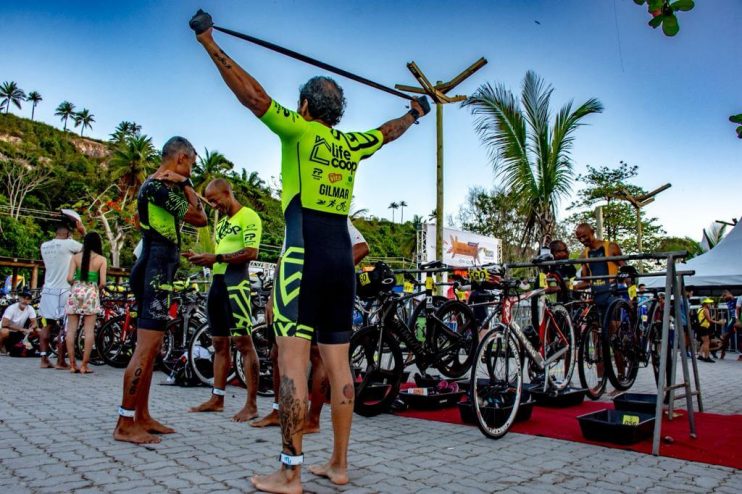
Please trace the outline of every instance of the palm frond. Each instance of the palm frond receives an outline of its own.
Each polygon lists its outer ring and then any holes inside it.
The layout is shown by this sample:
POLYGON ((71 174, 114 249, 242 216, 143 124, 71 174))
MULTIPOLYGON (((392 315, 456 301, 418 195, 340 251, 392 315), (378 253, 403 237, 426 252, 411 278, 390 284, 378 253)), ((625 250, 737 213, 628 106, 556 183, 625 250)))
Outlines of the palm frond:
POLYGON ((535 186, 534 178, 528 157, 526 123, 517 101, 512 92, 501 85, 493 87, 489 84, 484 84, 473 95, 464 102, 462 106, 469 106, 475 118, 475 129, 483 143, 488 147, 495 174, 501 177, 506 187, 515 189, 519 193, 527 192, 535 186))

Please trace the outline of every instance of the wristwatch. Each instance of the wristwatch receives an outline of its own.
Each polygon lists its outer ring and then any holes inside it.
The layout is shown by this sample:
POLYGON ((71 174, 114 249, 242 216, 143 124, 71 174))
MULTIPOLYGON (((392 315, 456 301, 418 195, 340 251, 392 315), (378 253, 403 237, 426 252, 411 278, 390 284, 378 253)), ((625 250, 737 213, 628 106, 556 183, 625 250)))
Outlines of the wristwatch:
POLYGON ((415 108, 411 108, 408 113, 413 116, 414 121, 417 122, 421 115, 415 108))
POLYGON ((222 254, 216 254, 216 256, 215 258, 217 263, 221 263, 223 262, 223 258, 222 254))

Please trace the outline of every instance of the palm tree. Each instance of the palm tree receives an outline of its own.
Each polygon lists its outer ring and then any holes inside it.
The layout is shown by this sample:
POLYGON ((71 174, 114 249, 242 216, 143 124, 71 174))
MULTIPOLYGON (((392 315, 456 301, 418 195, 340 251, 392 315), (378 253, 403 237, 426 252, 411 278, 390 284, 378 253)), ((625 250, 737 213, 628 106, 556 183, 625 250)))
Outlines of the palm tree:
POLYGON ((27 96, 26 100, 32 102, 32 111, 31 120, 34 120, 35 107, 39 104, 38 103, 42 101, 43 99, 40 93, 36 91, 31 91, 27 96))
POLYGON ((21 107, 21 102, 25 100, 26 96, 24 92, 19 88, 16 82, 12 81, 5 81, 0 87, 0 109, 4 106, 6 115, 12 102, 19 110, 21 107))
POLYGON ((92 125, 91 124, 95 122, 94 115, 90 113, 88 109, 84 109, 79 112, 74 113, 72 117, 73 117, 75 123, 75 127, 81 126, 80 136, 83 137, 83 132, 86 127, 92 129, 92 125))
POLYGON ((395 210, 399 208, 399 204, 397 202, 393 202, 387 207, 390 209, 392 209, 393 218, 392 219, 392 223, 396 222, 395 221, 395 210))
POLYGON ((63 130, 67 131, 66 130, 67 121, 74 113, 75 106, 71 103, 67 101, 62 101, 55 111, 55 115, 60 117, 64 124, 63 130))
POLYGON ((127 138, 132 137, 136 137, 140 135, 141 131, 141 126, 135 122, 121 121, 110 136, 110 141, 119 144, 123 143, 127 138))
POLYGON ((701 247, 704 252, 706 252, 714 248, 726 235, 727 226, 728 225, 714 222, 708 229, 703 229, 703 238, 701 243, 701 247))
POLYGON ((574 176, 573 166, 570 153, 574 139, 574 132, 588 115, 602 112, 603 106, 597 99, 591 98, 573 110, 573 103, 569 102, 560 109, 550 126, 550 103, 553 87, 546 84, 534 71, 529 71, 524 77, 520 101, 502 83, 492 87, 489 83, 482 86, 462 105, 469 106, 476 119, 476 130, 484 144, 488 146, 495 173, 502 179, 505 190, 516 195, 522 201, 526 203, 526 221, 524 238, 552 236, 555 231, 556 206, 559 200, 569 194, 574 176))
POLYGON ((404 223, 404 208, 408 206, 408 204, 403 200, 401 201, 400 201, 398 205, 399 205, 401 212, 401 218, 400 223, 404 223))
POLYGON ((205 148, 205 154, 200 157, 194 168, 194 172, 196 189, 199 193, 203 193, 206 186, 210 181, 216 178, 224 177, 226 173, 234 168, 234 164, 218 151, 210 151, 205 148))
POLYGON ((109 165, 113 179, 119 181, 119 185, 124 195, 136 191, 159 161, 159 154, 152 145, 151 138, 141 135, 127 139, 115 149, 109 165))

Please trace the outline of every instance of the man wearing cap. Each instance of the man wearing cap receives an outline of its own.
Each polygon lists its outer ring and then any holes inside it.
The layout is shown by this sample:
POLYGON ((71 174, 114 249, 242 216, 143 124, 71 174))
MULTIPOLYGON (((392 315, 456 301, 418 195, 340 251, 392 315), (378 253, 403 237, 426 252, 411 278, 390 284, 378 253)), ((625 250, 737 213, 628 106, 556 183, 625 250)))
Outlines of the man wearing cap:
POLYGON ((37 329, 36 314, 34 308, 30 305, 32 297, 30 291, 24 289, 20 294, 17 302, 9 306, 3 314, 0 324, 0 352, 4 352, 5 344, 9 348, 13 345, 22 340, 26 333, 37 329))
MULTIPOLYGON (((52 330, 64 316, 64 310, 69 294, 70 284, 66 281, 71 257, 82 250, 82 244, 76 241, 72 237, 74 230, 84 236, 85 231, 79 215, 73 211, 65 209, 62 213, 62 218, 57 224, 55 238, 43 243, 40 248, 45 270, 44 282, 39 307, 39 316, 47 320, 40 333, 41 368, 51 368, 47 353, 49 349, 50 335, 52 330)), ((58 369, 67 369, 65 357, 66 353, 63 338, 58 338, 57 345, 57 361, 54 367, 58 369)))

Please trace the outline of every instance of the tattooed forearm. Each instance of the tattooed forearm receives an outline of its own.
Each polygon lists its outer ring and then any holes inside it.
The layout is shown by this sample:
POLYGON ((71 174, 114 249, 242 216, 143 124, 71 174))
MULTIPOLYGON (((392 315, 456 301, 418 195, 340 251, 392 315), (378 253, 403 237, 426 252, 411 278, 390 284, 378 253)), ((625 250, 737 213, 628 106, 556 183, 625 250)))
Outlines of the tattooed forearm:
MULTIPOLYGON (((306 399, 302 400, 297 394, 294 380, 285 376, 281 376, 279 395, 279 414, 281 426, 283 451, 287 454, 295 456, 299 454, 298 448, 294 441, 294 436, 303 429, 304 418, 307 404, 306 399)), ((292 468, 289 465, 285 468, 292 468)))
POLYGON ((220 63, 224 67, 227 69, 231 69, 232 67, 231 59, 228 56, 222 49, 218 48, 214 48, 209 51, 210 54, 215 61, 220 63))
POLYGON ((406 113, 405 115, 399 118, 388 121, 380 127, 378 129, 382 134, 384 138, 383 142, 386 144, 395 140, 401 136, 415 121, 414 117, 410 113, 406 113))
POLYGON ((232 253, 222 254, 222 260, 227 263, 234 264, 243 264, 253 260, 257 259, 257 249, 253 248, 245 248, 238 251, 232 253))

